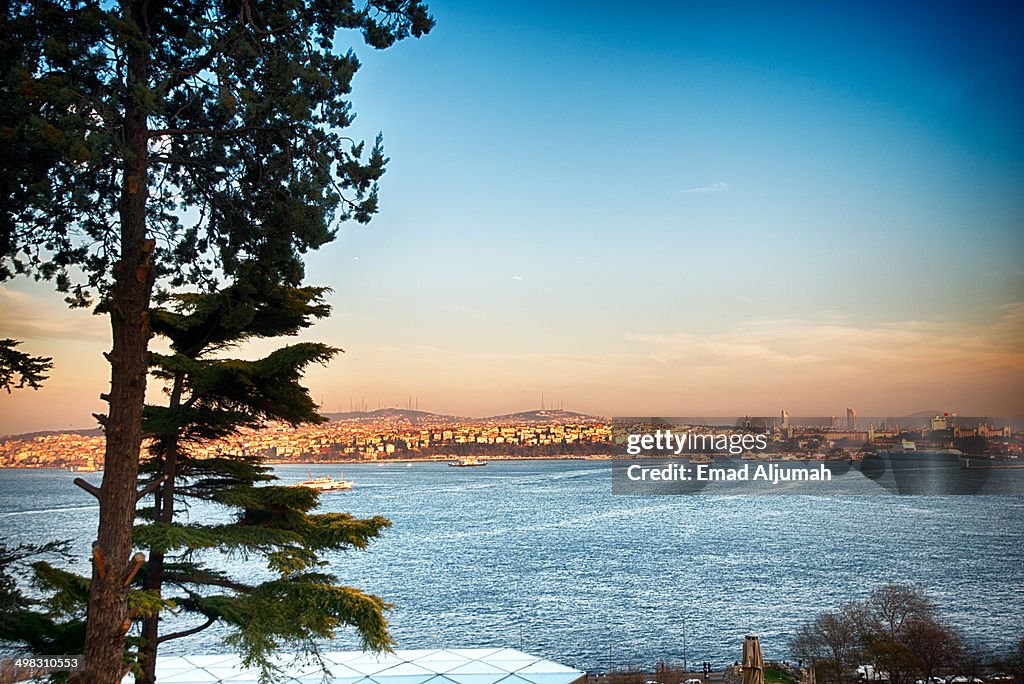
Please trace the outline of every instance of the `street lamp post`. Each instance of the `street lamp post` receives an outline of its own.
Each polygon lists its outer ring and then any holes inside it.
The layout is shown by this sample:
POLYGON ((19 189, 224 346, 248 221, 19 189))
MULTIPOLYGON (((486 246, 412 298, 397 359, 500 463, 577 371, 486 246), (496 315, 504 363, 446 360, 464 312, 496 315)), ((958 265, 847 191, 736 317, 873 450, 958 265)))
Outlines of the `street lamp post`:
POLYGON ((685 616, 683 619, 682 627, 684 658, 684 672, 688 672, 687 651, 686 623, 685 616))

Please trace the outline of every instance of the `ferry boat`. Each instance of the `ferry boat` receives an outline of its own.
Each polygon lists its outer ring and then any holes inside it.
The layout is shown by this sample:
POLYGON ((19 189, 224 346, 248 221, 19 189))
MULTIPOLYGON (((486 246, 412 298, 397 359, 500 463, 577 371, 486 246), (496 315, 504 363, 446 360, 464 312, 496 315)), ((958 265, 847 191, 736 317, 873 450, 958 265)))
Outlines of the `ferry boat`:
POLYGON ((483 466, 487 465, 488 462, 475 457, 468 457, 466 458, 461 458, 456 461, 452 461, 447 464, 451 467, 468 467, 483 466))
POLYGON ((321 492, 340 491, 352 489, 354 483, 343 479, 335 480, 330 475, 314 478, 296 484, 295 487, 303 487, 321 492))

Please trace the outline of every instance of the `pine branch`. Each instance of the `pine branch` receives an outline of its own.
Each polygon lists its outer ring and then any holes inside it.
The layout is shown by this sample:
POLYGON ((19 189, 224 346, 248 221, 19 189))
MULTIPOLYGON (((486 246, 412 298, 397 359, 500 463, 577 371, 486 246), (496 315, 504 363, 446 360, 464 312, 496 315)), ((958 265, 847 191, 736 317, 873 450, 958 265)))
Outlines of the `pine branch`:
POLYGON ((81 488, 99 500, 101 493, 101 489, 81 478, 75 478, 72 483, 81 488))
POLYGON ((277 126, 240 126, 242 127, 219 129, 201 127, 187 128, 150 129, 149 138, 156 138, 187 135, 200 135, 219 138, 237 136, 244 133, 259 132, 280 132, 287 129, 277 126))
POLYGON ((155 491, 163 482, 167 480, 167 475, 161 475, 137 492, 136 500, 139 501, 147 495, 155 491))
POLYGON ((301 535, 296 531, 260 525, 247 525, 229 524, 205 526, 158 522, 135 525, 133 537, 135 543, 165 553, 183 549, 191 551, 216 548, 229 552, 236 552, 244 555, 255 552, 270 552, 280 547, 303 543, 301 535))
POLYGON ((206 52, 199 56, 186 66, 180 69, 158 85, 157 90, 164 92, 168 92, 182 85, 189 78, 197 75, 209 67, 217 56, 222 53, 227 46, 234 41, 234 36, 229 32, 209 48, 206 52), (228 36, 232 36, 232 40, 228 41, 228 36))
POLYGON ((195 571, 191 573, 181 573, 170 571, 165 572, 164 578, 167 582, 182 585, 193 585, 216 586, 229 589, 243 593, 248 593, 253 591, 253 587, 239 582, 235 582, 226 578, 210 573, 205 573, 201 571, 195 571))
POLYGON ((0 343, 0 389, 5 389, 9 395, 13 388, 23 388, 27 386, 33 389, 39 389, 48 377, 46 373, 53 368, 52 357, 33 357, 14 348, 22 343, 13 339, 2 339, 0 343))
POLYGON ((157 640, 158 645, 159 644, 172 640, 189 636, 202 631, 213 625, 216 621, 216 617, 209 617, 207 621, 193 628, 160 636, 157 640))

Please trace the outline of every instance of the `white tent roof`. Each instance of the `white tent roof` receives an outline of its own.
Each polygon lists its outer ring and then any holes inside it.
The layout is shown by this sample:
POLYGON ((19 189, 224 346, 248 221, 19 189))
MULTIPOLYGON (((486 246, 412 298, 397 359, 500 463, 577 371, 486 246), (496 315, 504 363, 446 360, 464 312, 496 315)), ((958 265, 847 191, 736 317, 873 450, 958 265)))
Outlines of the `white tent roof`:
MULTIPOLYGON (((321 654, 331 675, 326 680, 319 664, 312 662, 300 664, 287 656, 278 658, 275 663, 281 668, 273 677, 274 682, 285 684, 318 684, 325 681, 335 684, 570 684, 583 675, 581 671, 513 649, 491 648, 487 649, 452 649, 400 650, 393 653, 376 655, 364 652, 330 652, 321 654)), ((259 668, 243 668, 239 655, 214 655, 158 657, 156 673, 159 684, 256 684, 259 680, 259 668)), ((133 682, 130 675, 124 682, 133 682)))

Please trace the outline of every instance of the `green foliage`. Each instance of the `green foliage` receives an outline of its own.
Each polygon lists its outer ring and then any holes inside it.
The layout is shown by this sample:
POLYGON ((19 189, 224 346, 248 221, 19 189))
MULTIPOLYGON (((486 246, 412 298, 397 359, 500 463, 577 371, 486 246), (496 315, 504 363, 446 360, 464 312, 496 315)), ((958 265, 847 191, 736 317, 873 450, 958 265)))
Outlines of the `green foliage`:
MULTIPOLYGON (((82 653, 85 639, 85 620, 90 584, 89 579, 67 569, 59 568, 40 558, 46 556, 72 560, 68 552, 68 541, 61 541, 38 545, 22 544, 12 549, 0 543, 0 642, 28 653, 65 654, 82 653), (30 577, 39 598, 31 598, 22 592, 11 572, 16 569, 20 569, 23 577, 30 577)), ((128 599, 128 607, 131 614, 139 618, 156 614, 160 611, 175 609, 174 602, 162 599, 152 591, 131 590, 128 599)))
POLYGON ((87 602, 89 589, 89 580, 69 571, 56 568, 48 563, 41 561, 33 565, 35 572, 35 583, 38 588, 51 594, 45 603, 53 613, 65 615, 76 615, 87 602))
POLYGON ((352 588, 334 585, 336 578, 329 575, 310 574, 293 576, 262 584, 258 589, 234 601, 232 619, 238 630, 228 641, 241 649, 244 661, 249 664, 261 664, 283 643, 298 643, 332 637, 336 629, 345 625, 356 628, 361 637, 364 648, 375 650, 385 649, 394 645, 382 613, 390 606, 379 598, 352 588))
MULTIPOLYGON (((360 32, 368 45, 378 49, 431 30, 433 22, 421 0, 268 0, 257 3, 179 1, 168 3, 10 0, 0 21, 0 145, 6 158, 0 168, 0 282, 22 273, 53 281, 72 305, 86 306, 99 294, 98 312, 110 314, 115 348, 111 356, 111 411, 101 419, 108 435, 101 518, 116 521, 98 530, 98 542, 114 565, 125 563, 140 443, 138 413, 142 406, 150 329, 171 339, 173 354, 157 358, 157 373, 170 382, 168 405, 149 409, 145 426, 156 439, 154 471, 172 479, 157 491, 149 518, 158 523, 171 523, 177 479, 208 496, 217 486, 176 468, 182 447, 270 419, 295 423, 319 420, 314 403, 297 383, 307 364, 327 361, 338 350, 322 345, 299 344, 254 362, 202 357, 255 336, 289 335, 327 313, 319 292, 295 288, 303 280, 303 254, 330 241, 342 220, 368 221, 377 210, 377 184, 386 164, 380 135, 371 149, 342 135, 353 117, 347 97, 359 60, 335 44, 346 28, 360 32), (161 303, 186 286, 212 291, 225 281, 235 284, 218 292, 219 299, 179 296, 171 312, 148 311, 154 292, 161 303), (296 314, 315 300, 320 309, 296 314)), ((119 624, 127 592, 120 583, 95 582, 90 613, 89 676, 112 681, 118 676, 119 624)), ((158 588, 162 556, 157 550, 147 571, 158 588)), ((49 368, 35 365, 21 378, 31 386, 49 368)), ((162 547, 178 543, 170 529, 160 529, 162 547)), ((233 472, 210 475, 216 481, 242 477, 233 472)))
POLYGON ((258 487, 241 486, 232 488, 219 490, 213 497, 218 503, 246 510, 246 518, 250 523, 258 518, 261 513, 272 514, 293 511, 300 515, 316 507, 319 503, 317 493, 310 489, 291 487, 258 487))
POLYGON ((178 293, 169 298, 173 305, 171 309, 157 308, 151 311, 151 324, 155 333, 169 339, 173 349, 188 356, 195 356, 200 349, 208 352, 237 345, 255 337, 276 337, 295 334, 310 326, 314 321, 329 316, 330 308, 322 299, 330 290, 318 287, 287 287, 279 285, 266 286, 259 283, 238 282, 221 290, 209 293, 178 293))
POLYGON ((348 548, 365 549, 369 541, 379 535, 386 527, 390 527, 390 521, 379 516, 367 519, 356 519, 345 513, 329 513, 305 517, 305 530, 306 544, 314 548, 323 549, 344 549, 348 548))
MULTIPOLYGON (((48 597, 42 603, 50 615, 81 620, 84 625, 85 609, 88 601, 90 580, 73 572, 56 567, 44 561, 38 561, 32 566, 35 573, 34 584, 48 597)), ((155 614, 164 609, 174 608, 174 602, 162 600, 156 593, 132 589, 129 593, 128 603, 129 613, 135 617, 144 617, 155 614)), ((82 649, 79 643, 76 653, 82 649)))
MULTIPOLYGON (((178 468, 183 472, 189 474, 189 478, 180 482, 175 488, 179 494, 193 499, 214 500, 225 492, 237 488, 243 488, 273 481, 275 477, 270 473, 270 469, 262 465, 256 456, 244 456, 195 458, 182 454, 178 454, 178 468)), ((148 471, 154 471, 160 462, 155 460, 145 465, 148 471)))
POLYGON ((163 407, 147 406, 145 428, 150 434, 187 443, 222 438, 242 427, 256 426, 271 418, 295 424, 323 421, 316 406, 299 382, 304 368, 313 363, 325 363, 340 350, 319 343, 300 343, 284 347, 257 361, 219 358, 212 355, 251 339, 295 334, 331 312, 323 298, 328 290, 314 287, 296 288, 278 286, 258 288, 236 284, 210 294, 188 293, 175 296, 172 309, 154 308, 150 317, 154 330, 171 341, 173 355, 152 354, 153 375, 178 386, 177 390, 188 398, 163 407))
POLYGON ((353 627, 360 635, 364 648, 374 650, 388 649, 394 645, 382 613, 391 606, 379 598, 349 587, 337 586, 335 577, 326 574, 310 573, 266 582, 246 592, 209 595, 192 594, 179 602, 184 609, 212 617, 236 628, 226 642, 239 649, 246 666, 258 665, 264 669, 264 676, 268 678, 274 669, 269 657, 286 645, 297 651, 297 655, 316 654, 315 640, 332 638, 339 627, 353 627))
POLYGON ((235 523, 220 525, 183 524, 168 522, 151 522, 136 526, 133 537, 137 545, 164 553, 205 549, 217 549, 230 555, 247 556, 258 553, 268 555, 268 566, 284 574, 305 569, 308 564, 287 571, 279 564, 289 559, 310 558, 309 554, 330 550, 365 549, 369 542, 391 524, 379 515, 368 519, 358 519, 346 513, 307 515, 301 509, 286 505, 287 500, 301 501, 309 495, 318 496, 314 491, 277 487, 251 488, 236 499, 237 490, 226 492, 220 502, 229 505, 230 500, 245 501, 250 507, 242 509, 235 523), (292 490, 283 498, 273 490, 292 490), (262 490, 268 490, 267 499, 262 499, 262 490))
MULTIPOLYGON (((175 296, 172 308, 153 310, 154 327, 171 341, 172 354, 152 354, 153 374, 168 383, 168 405, 146 407, 145 428, 154 440, 141 470, 152 481, 174 474, 154 491, 153 505, 141 509, 133 543, 150 550, 143 586, 173 602, 178 615, 195 614, 202 620, 196 631, 218 622, 234 628, 227 640, 241 651, 247 663, 260 665, 268 678, 273 666, 268 657, 286 644, 292 651, 316 654, 316 640, 330 637, 341 626, 355 627, 367 649, 389 648, 392 643, 383 613, 388 606, 382 599, 342 585, 324 570, 323 553, 365 548, 391 524, 380 516, 362 520, 346 513, 316 513, 320 494, 307 488, 278 486, 268 467, 256 455, 199 457, 189 452, 191 447, 273 419, 294 424, 323 421, 300 378, 308 364, 325 362, 338 351, 323 344, 303 343, 284 346, 258 360, 226 359, 222 353, 245 340, 294 334, 329 313, 322 288, 271 288, 260 291, 233 286, 212 293, 175 296), (271 580, 255 584, 243 583, 203 561, 224 556, 263 561, 271 580), (176 514, 192 499, 223 506, 235 512, 231 523, 208 525, 179 520, 176 514)), ((143 635, 158 640, 154 621, 144 621, 143 635)), ((154 643, 142 643, 143 664, 151 660, 154 643)))
POLYGON ((182 439, 191 439, 187 426, 196 425, 201 434, 211 427, 229 430, 244 426, 255 426, 270 418, 295 424, 307 422, 322 422, 314 402, 299 382, 303 368, 312 363, 325 363, 337 353, 337 349, 319 343, 301 343, 280 348, 261 360, 251 361, 232 359, 194 359, 180 353, 172 355, 152 354, 153 363, 158 367, 157 376, 169 379, 180 375, 184 380, 183 388, 195 399, 190 406, 171 406, 169 415, 160 416, 161 407, 150 407, 146 429, 156 435, 181 433, 182 439), (220 411, 222 420, 215 420, 220 411), (198 418, 206 418, 202 424, 198 418))
POLYGON ((145 223, 159 243, 155 264, 170 287, 210 280, 218 270, 227 279, 297 284, 302 278, 301 254, 332 239, 337 222, 351 219, 366 223, 377 209, 377 184, 386 163, 380 140, 370 149, 341 135, 353 118, 348 96, 359 63, 352 51, 337 50, 336 38, 344 28, 360 31, 366 43, 379 50, 405 37, 427 34, 434 24, 421 0, 370 0, 358 5, 350 0, 273 0, 256 6, 184 0, 169 4, 12 1, 7 4, 0 37, 0 140, 7 160, 0 171, 0 281, 22 272, 53 280, 77 304, 85 304, 90 289, 108 293, 120 245, 121 196, 127 165, 141 162, 146 170, 145 223), (141 140, 124 134, 125 121, 142 121, 141 140), (71 280, 76 272, 84 274, 83 283, 71 280))
POLYGON ((773 684, 796 684, 796 680, 788 668, 777 665, 766 665, 764 669, 764 681, 773 684))
POLYGON ((10 395, 12 388, 23 388, 27 386, 33 389, 39 389, 41 384, 49 377, 45 374, 53 368, 52 357, 34 357, 16 349, 21 343, 10 338, 0 340, 0 389, 6 390, 10 395))
POLYGON ((278 547, 299 543, 302 539, 296 534, 287 530, 229 524, 210 526, 157 522, 135 526, 133 537, 136 544, 162 553, 182 550, 219 549, 230 554, 246 556, 251 553, 269 552, 278 547))
POLYGON ((54 572, 50 581, 50 565, 41 560, 29 561, 45 556, 68 558, 68 541, 37 545, 23 544, 11 549, 0 542, 0 641, 10 647, 20 648, 29 653, 79 653, 84 639, 84 612, 81 605, 59 598, 49 601, 29 597, 20 589, 14 573, 24 576, 34 575, 37 588, 52 581, 51 587, 66 584, 79 596, 79 585, 69 579, 59 579, 54 572))

